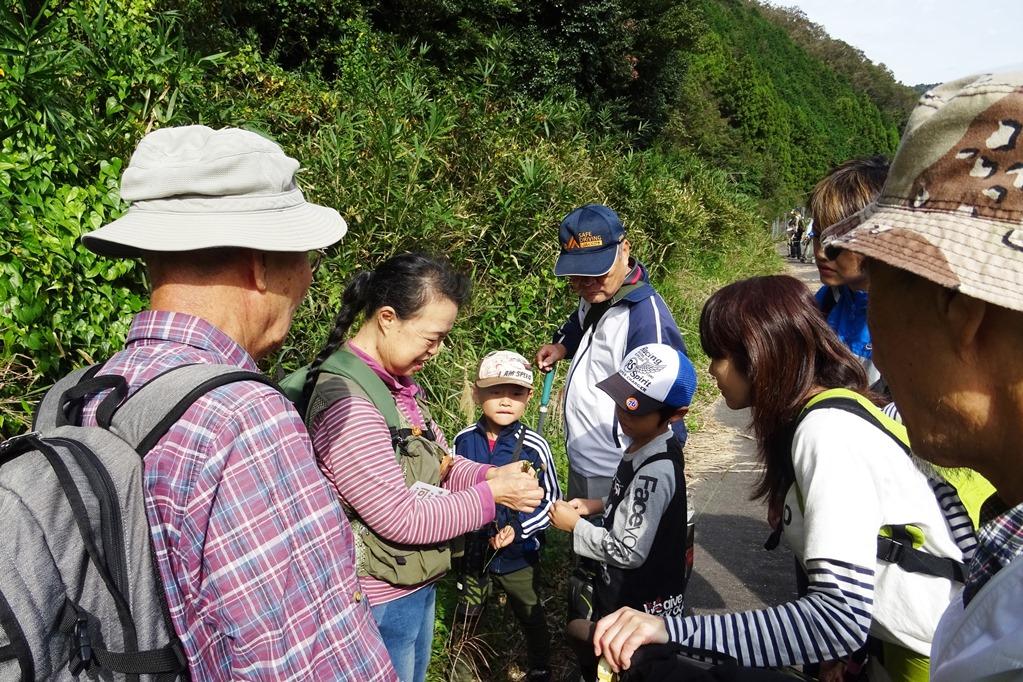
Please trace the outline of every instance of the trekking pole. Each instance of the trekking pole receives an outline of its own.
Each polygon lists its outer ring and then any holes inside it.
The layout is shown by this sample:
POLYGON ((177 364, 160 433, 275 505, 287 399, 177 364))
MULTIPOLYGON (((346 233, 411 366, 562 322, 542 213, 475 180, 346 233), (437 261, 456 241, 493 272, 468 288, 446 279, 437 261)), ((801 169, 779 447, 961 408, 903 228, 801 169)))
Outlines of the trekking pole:
POLYGON ((551 396, 554 377, 556 370, 552 367, 545 375, 541 397, 537 427, 537 433, 542 435, 545 421, 551 396))

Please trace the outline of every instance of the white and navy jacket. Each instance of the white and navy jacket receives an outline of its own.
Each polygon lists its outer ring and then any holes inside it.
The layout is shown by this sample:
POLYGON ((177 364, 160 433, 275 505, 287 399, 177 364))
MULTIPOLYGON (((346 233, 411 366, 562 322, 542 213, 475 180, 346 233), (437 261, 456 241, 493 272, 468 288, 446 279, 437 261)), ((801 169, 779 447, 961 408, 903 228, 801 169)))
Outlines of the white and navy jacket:
POLYGON ((544 494, 542 501, 532 513, 518 512, 501 505, 496 505, 495 522, 498 529, 511 524, 515 531, 515 539, 513 543, 500 551, 490 563, 489 571, 496 574, 506 574, 536 563, 544 531, 550 524, 548 513, 554 501, 561 499, 554 461, 548 444, 544 438, 518 421, 503 428, 494 446, 493 452, 489 448, 484 424, 482 419, 474 425, 466 428, 457 434, 454 440, 455 454, 473 461, 494 466, 501 466, 511 463, 515 459, 528 461, 537 472, 538 482, 544 494), (515 457, 516 444, 522 429, 526 431, 520 453, 515 457))
MULTIPOLYGON (((584 320, 592 305, 580 299, 579 307, 553 336, 553 342, 565 346, 572 361, 566 382, 564 404, 566 447, 571 470, 587 478, 599 477, 612 478, 622 457, 622 448, 613 400, 595 385, 616 372, 627 354, 637 347, 649 343, 664 343, 687 353, 680 331, 664 301, 649 283, 645 268, 636 261, 631 261, 633 266, 623 285, 611 300, 611 305, 595 324, 584 331, 584 320)), ((678 420, 672 424, 680 443, 684 445, 687 433, 683 420, 678 420)))

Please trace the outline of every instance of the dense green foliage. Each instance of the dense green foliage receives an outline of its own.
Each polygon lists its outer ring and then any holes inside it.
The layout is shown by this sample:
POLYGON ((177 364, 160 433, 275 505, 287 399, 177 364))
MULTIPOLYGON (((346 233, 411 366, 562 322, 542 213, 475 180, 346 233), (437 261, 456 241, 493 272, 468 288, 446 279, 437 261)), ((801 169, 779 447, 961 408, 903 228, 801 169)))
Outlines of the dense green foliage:
POLYGON ((850 157, 892 152, 898 143, 897 122, 884 115, 866 93, 852 86, 847 78, 792 42, 785 31, 763 18, 761 5, 737 0, 703 0, 699 3, 703 25, 693 48, 685 54, 686 66, 681 85, 681 94, 663 136, 675 144, 698 149, 703 157, 731 173, 742 190, 761 199, 765 207, 779 213, 784 207, 802 204, 809 188, 833 166, 850 157))
MULTIPOLYGON (((608 202, 625 218, 635 253, 650 267, 700 364, 695 324, 703 299, 723 282, 778 267, 765 225, 773 209, 796 202, 828 167, 853 155, 891 151, 896 141, 897 118, 762 17, 759 6, 738 0, 479 0, 219 0, 0 0, 0 335, 0 437, 25 428, 34 400, 57 377, 82 363, 101 360, 121 345, 132 314, 145 307, 146 281, 139 263, 98 258, 78 246, 78 237, 126 210, 117 192, 119 177, 138 138, 156 127, 193 123, 242 126, 268 134, 304 164, 300 182, 309 199, 337 207, 349 222, 350 232, 321 269, 283 350, 266 364, 270 372, 291 369, 308 359, 327 336, 344 284, 356 270, 404 249, 442 253, 474 276, 475 296, 456 326, 444 354, 421 373, 440 422, 450 432, 474 417, 463 391, 481 353, 503 346, 531 355, 574 306, 565 284, 552 276, 558 220, 574 206, 590 201, 608 202)), ((446 600, 440 600, 438 648, 443 648, 446 600)), ((551 544, 563 556, 564 541, 551 544)))
POLYGON ((882 112, 888 124, 898 124, 905 119, 919 95, 931 86, 917 84, 912 87, 899 83, 885 64, 876 64, 867 59, 862 51, 842 41, 830 37, 822 26, 810 21, 802 11, 796 8, 762 4, 759 8, 764 17, 782 27, 799 47, 826 64, 831 69, 845 78, 856 91, 866 93, 882 112))
MULTIPOLYGON (((503 57, 498 36, 479 44, 475 62, 461 65, 457 78, 447 78, 424 44, 406 45, 373 28, 371 14, 354 5, 325 25, 324 38, 304 48, 316 67, 287 69, 262 53, 263 41, 246 39, 287 5, 248 8, 248 24, 198 33, 192 49, 181 37, 209 17, 210 5, 160 12, 149 0, 85 0, 57 5, 19 5, 3 17, 0 95, 4 102, 0 172, 3 253, 0 257, 0 296, 4 319, 2 429, 9 434, 22 426, 34 393, 80 362, 103 358, 120 344, 131 314, 144 306, 144 276, 136 264, 96 258, 74 245, 80 234, 116 217, 124 208, 116 194, 118 175, 136 139, 154 126, 203 121, 211 125, 242 125, 267 132, 305 163, 302 183, 311 198, 339 207, 352 229, 317 282, 278 363, 288 368, 308 357, 325 336, 343 284, 355 267, 407 248, 441 251, 475 274, 478 296, 455 333, 450 361, 427 369, 427 384, 445 397, 457 395, 480 350, 504 345, 528 352, 545 339, 571 305, 562 283, 551 276, 556 221, 572 206, 592 199, 612 203, 628 220, 636 250, 661 281, 671 271, 702 290, 705 274, 741 243, 753 245, 724 277, 763 261, 768 247, 755 212, 756 198, 737 193, 725 175, 713 172, 688 149, 661 143, 640 151, 614 118, 572 94, 568 74, 561 93, 541 97, 514 89, 521 76, 503 57)), ((449 400, 440 400, 442 417, 450 427, 464 418, 449 400)), ((281 31, 311 31, 311 23, 285 24, 281 31)), ((316 5, 334 12, 337 1, 316 5)), ((565 73, 580 74, 577 62, 565 73)))

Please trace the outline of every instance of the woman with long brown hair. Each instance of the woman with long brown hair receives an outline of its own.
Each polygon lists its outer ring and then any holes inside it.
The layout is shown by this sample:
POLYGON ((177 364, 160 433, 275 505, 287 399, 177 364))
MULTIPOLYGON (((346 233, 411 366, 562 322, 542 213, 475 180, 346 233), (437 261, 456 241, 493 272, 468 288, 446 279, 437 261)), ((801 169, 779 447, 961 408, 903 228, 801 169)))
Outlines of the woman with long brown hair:
POLYGON ((777 507, 784 536, 808 574, 808 594, 784 605, 743 613, 664 618, 622 609, 599 622, 595 636, 596 646, 614 666, 627 666, 636 647, 643 643, 673 641, 723 653, 746 666, 764 667, 838 660, 862 648, 871 634, 883 645, 883 669, 892 680, 925 680, 931 637, 942 612, 961 586, 954 580, 924 571, 910 572, 906 563, 881 560, 879 550, 905 540, 892 551, 909 555, 932 568, 953 568, 973 549, 972 533, 957 544, 937 496, 954 512, 953 521, 964 517, 953 490, 932 470, 912 459, 891 431, 900 425, 878 421, 885 416, 871 403, 863 366, 827 325, 805 285, 788 276, 755 277, 726 286, 709 298, 700 319, 700 342, 711 360, 710 372, 730 409, 751 408, 752 426, 764 472, 752 495, 777 507))

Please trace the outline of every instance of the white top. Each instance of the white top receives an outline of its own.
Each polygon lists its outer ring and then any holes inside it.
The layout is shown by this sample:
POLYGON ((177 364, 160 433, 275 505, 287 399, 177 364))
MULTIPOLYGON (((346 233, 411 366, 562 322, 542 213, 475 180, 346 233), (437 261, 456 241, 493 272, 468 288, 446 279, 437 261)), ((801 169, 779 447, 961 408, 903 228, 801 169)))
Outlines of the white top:
POLYGON ((727 654, 746 666, 779 666, 837 660, 862 647, 869 633, 927 656, 934 630, 943 610, 960 592, 961 587, 941 578, 908 572, 876 559, 878 531, 882 525, 911 524, 923 530, 927 552, 961 560, 963 552, 953 539, 948 523, 960 523, 966 514, 951 488, 941 481, 930 481, 889 435, 858 416, 838 409, 820 408, 807 415, 795 432, 792 450, 795 477, 806 506, 801 514, 795 485, 788 491, 783 512, 784 535, 806 570, 809 582, 807 595, 789 603, 754 611, 665 618, 670 640, 727 654), (939 506, 939 499, 950 498, 945 514, 939 506))
POLYGON ((903 571, 895 565, 876 561, 878 529, 886 525, 914 525, 922 530, 925 540, 923 549, 931 554, 963 561, 963 555, 952 536, 929 481, 891 437, 862 418, 839 409, 814 410, 801 423, 794 436, 792 452, 796 483, 785 496, 785 537, 799 560, 826 559, 875 568, 872 633, 884 640, 900 644, 928 656, 933 632, 946 606, 957 596, 962 587, 943 578, 903 571), (800 512, 796 487, 803 493, 805 513, 800 512))

